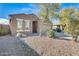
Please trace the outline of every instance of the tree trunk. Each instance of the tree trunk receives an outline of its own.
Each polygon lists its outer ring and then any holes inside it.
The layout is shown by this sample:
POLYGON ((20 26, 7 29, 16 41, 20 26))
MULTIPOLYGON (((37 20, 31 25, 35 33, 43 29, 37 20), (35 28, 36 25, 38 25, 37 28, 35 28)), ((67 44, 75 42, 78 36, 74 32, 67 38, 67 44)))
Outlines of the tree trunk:
POLYGON ((75 40, 77 43, 77 38, 79 37, 75 36, 75 40))
POLYGON ((73 36, 75 42, 77 42, 78 36, 79 35, 74 35, 76 36, 73 36))

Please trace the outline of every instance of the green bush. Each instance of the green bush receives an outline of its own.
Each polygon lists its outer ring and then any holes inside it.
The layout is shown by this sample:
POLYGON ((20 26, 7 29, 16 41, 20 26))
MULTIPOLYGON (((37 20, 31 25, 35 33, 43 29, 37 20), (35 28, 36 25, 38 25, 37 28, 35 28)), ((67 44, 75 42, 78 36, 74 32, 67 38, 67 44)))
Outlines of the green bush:
POLYGON ((48 29, 47 34, 49 38, 55 37, 55 34, 53 30, 49 30, 48 29))
POLYGON ((1 28, 0 30, 0 34, 2 34, 4 32, 1 28))

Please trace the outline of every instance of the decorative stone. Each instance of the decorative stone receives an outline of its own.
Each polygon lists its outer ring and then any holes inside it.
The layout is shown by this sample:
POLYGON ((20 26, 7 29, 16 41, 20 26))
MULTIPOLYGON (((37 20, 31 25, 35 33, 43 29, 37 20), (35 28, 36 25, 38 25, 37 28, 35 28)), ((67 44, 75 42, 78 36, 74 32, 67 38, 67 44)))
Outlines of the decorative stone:
POLYGON ((26 33, 22 33, 22 37, 27 37, 27 34, 26 33))
POLYGON ((18 34, 15 36, 20 37, 23 35, 21 33, 16 33, 18 34))

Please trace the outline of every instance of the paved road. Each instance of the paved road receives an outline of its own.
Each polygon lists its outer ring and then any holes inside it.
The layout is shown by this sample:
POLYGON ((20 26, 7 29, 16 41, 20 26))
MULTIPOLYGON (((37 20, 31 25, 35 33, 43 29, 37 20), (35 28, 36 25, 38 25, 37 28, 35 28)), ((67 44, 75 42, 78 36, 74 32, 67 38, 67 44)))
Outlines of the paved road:
POLYGON ((40 55, 36 52, 30 47, 22 41, 16 37, 6 36, 2 36, 4 37, 0 37, 0 56, 26 56, 30 55, 28 56, 33 55, 40 55))

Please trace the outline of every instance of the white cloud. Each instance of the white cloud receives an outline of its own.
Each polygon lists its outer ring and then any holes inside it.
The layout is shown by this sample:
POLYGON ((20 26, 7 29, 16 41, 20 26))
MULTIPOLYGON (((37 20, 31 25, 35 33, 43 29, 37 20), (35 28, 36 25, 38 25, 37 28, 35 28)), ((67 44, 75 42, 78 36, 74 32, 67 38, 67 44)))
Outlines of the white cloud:
POLYGON ((0 24, 9 24, 9 20, 2 18, 0 18, 0 24))
POLYGON ((53 19, 55 18, 51 19, 51 20, 54 25, 59 24, 60 24, 60 23, 59 19, 53 19))
POLYGON ((24 13, 29 14, 30 13, 34 13, 34 14, 38 13, 38 9, 34 8, 20 8, 22 9, 12 11, 10 14, 24 13))
POLYGON ((31 8, 23 8, 20 10, 24 11, 31 10, 35 10, 31 8))
POLYGON ((23 8, 19 11, 25 12, 36 13, 39 11, 35 8, 23 8))

